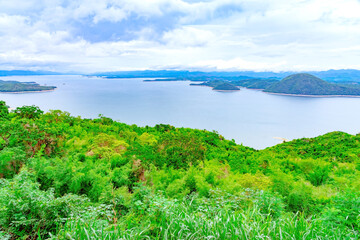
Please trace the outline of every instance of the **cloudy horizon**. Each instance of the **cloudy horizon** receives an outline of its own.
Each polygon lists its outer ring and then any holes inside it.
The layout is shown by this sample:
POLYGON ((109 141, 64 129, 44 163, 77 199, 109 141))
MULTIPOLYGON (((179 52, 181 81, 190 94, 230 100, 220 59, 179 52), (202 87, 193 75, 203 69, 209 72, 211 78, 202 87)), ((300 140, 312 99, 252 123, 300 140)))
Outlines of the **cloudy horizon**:
POLYGON ((339 1, 335 0, 302 0, 296 1, 276 0, 272 1, 260 0, 245 1, 239 0, 105 0, 101 1, 91 0, 56 0, 52 1, 40 0, 20 0, 0 1, 0 69, 5 70, 19 69, 85 73, 105 71, 179 69, 177 70, 230 71, 304 71, 336 69, 360 69, 360 1, 354 0, 339 1))

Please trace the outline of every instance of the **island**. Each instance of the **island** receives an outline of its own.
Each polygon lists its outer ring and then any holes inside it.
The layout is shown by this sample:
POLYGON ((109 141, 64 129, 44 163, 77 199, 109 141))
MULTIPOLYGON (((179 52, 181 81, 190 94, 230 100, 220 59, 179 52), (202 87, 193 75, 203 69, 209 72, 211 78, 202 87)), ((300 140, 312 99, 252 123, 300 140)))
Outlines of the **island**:
POLYGON ((57 87, 53 86, 42 86, 35 82, 24 82, 12 81, 8 81, 0 80, 0 92, 7 93, 13 93, 32 92, 36 92, 51 91, 55 89, 57 87))
POLYGON ((214 90, 219 91, 239 91, 240 87, 244 88, 260 90, 267 93, 286 95, 305 96, 315 96, 319 97, 324 96, 360 96, 360 82, 356 81, 347 81, 343 80, 339 82, 329 82, 308 73, 297 73, 286 76, 282 79, 276 77, 262 78, 256 78, 244 76, 199 76, 155 79, 143 80, 148 82, 165 81, 191 81, 190 86, 205 86, 210 87, 214 90))
POLYGON ((323 80, 310 74, 306 73, 298 73, 286 77, 279 82, 273 84, 265 89, 264 92, 280 94, 296 95, 313 96, 360 96, 360 84, 342 84, 330 83, 323 80))
MULTIPOLYGON (((217 91, 239 91, 241 87, 252 89, 263 90, 280 80, 279 78, 269 77, 271 78, 257 78, 246 76, 241 75, 235 76, 231 75, 225 76, 229 74, 224 74, 224 76, 218 75, 214 76, 203 74, 204 75, 199 75, 181 76, 164 78, 146 79, 142 81, 147 82, 164 82, 169 81, 167 82, 178 81, 191 81, 190 86, 207 86, 212 88, 217 91), (202 83, 196 83, 200 81, 202 83)), ((106 76, 106 78, 113 78, 110 76, 106 76)))
POLYGON ((231 81, 231 83, 239 87, 245 87, 243 88, 253 89, 262 90, 267 88, 273 84, 279 82, 279 80, 277 79, 271 78, 267 79, 261 78, 252 78, 248 79, 234 81, 231 81))
POLYGON ((218 85, 213 88, 213 90, 218 91, 238 91, 241 89, 236 86, 228 82, 223 82, 223 83, 218 85))
POLYGON ((218 91, 239 91, 240 89, 240 88, 230 82, 221 80, 214 80, 212 81, 207 81, 199 84, 195 83, 191 83, 190 86, 205 86, 212 87, 213 90, 218 91))

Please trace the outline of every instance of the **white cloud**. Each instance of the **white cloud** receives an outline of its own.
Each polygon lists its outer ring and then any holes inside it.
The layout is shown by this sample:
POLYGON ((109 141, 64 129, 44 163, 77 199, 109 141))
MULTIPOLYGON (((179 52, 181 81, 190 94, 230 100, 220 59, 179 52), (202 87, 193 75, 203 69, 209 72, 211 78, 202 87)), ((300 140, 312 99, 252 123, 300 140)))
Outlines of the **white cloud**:
POLYGON ((157 68, 175 66, 182 68, 202 68, 226 70, 304 70, 359 67, 360 55, 360 2, 355 0, 305 0, 290 1, 282 0, 267 1, 263 0, 222 0, 200 1, 168 0, 81 0, 67 1, 57 0, 51 1, 14 0, 0 2, 0 68, 45 67, 46 64, 58 71, 107 71, 123 69, 146 68, 157 68), (125 37, 92 41, 82 36, 81 31, 91 31, 93 27, 100 23, 104 25, 91 34, 101 34, 105 31, 120 31, 125 37), (106 24, 123 23, 106 30, 106 24), (80 27, 90 27, 85 30, 80 27))
POLYGON ((5 14, 0 14, 0 35, 4 35, 21 34, 21 32, 22 30, 27 28, 27 22, 30 20, 25 16, 14 15, 10 16, 5 14))
POLYGON ((273 63, 259 62, 247 61, 243 59, 239 58, 233 58, 235 59, 225 60, 207 60, 194 63, 194 66, 200 68, 204 68, 229 71, 239 70, 260 71, 277 70, 281 69, 281 67, 285 66, 286 62, 271 62, 273 63))
POLYGON ((205 45, 209 42, 214 41, 215 37, 215 35, 210 31, 199 29, 194 27, 186 26, 184 27, 178 28, 171 31, 167 32, 163 35, 163 41, 170 46, 174 47, 175 46, 180 47, 178 46, 189 47, 200 47, 205 45))

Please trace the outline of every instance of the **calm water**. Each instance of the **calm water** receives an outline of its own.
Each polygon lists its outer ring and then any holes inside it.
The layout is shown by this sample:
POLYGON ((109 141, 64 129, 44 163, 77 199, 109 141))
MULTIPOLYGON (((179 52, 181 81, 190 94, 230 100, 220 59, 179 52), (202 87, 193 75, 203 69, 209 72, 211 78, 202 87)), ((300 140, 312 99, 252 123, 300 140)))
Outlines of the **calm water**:
POLYGON ((317 98, 282 96, 267 94, 260 91, 243 89, 238 92, 216 92, 207 87, 199 87, 189 86, 189 82, 144 82, 140 79, 110 79, 90 78, 79 76, 29 76, 25 77, 1 77, 2 80, 35 81, 41 84, 54 85, 58 87, 54 92, 16 94, 0 94, 0 100, 4 100, 13 108, 24 105, 36 105, 46 111, 50 109, 58 109, 70 112, 74 117, 79 115, 85 118, 94 118, 101 114, 129 124, 146 125, 153 126, 160 123, 169 124, 179 127, 187 127, 210 130, 215 130, 228 139, 234 139, 237 143, 261 149, 281 142, 273 137, 291 139, 305 137, 312 137, 332 131, 343 131, 353 134, 360 133, 360 98, 317 98))

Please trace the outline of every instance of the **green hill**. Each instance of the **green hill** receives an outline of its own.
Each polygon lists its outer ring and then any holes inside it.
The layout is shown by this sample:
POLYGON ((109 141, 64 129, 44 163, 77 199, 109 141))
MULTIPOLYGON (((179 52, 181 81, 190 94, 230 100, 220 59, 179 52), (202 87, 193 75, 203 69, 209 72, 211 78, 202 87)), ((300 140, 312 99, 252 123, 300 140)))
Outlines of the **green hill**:
POLYGON ((241 89, 236 86, 228 82, 224 82, 220 84, 215 86, 213 89, 213 90, 220 91, 237 91, 241 89))
POLYGON ((194 86, 206 86, 211 87, 214 89, 212 90, 221 91, 238 91, 241 89, 231 82, 220 80, 213 80, 211 81, 206 81, 199 84, 195 83, 192 83, 189 85, 194 86))
POLYGON ((117 122, 103 116, 95 119, 83 119, 58 110, 52 110, 44 114, 37 106, 24 106, 9 112, 5 102, 0 101, 0 239, 219 239, 360 239, 360 135, 352 135, 341 132, 333 132, 314 138, 303 138, 284 143, 262 150, 256 150, 225 139, 217 133, 198 129, 180 128, 162 124, 151 127, 142 127, 117 122))
POLYGON ((279 81, 275 79, 243 79, 245 80, 231 81, 231 83, 237 86, 249 88, 247 89, 265 89, 275 83, 279 81))
POLYGON ((38 84, 34 82, 26 82, 10 81, 6 81, 0 80, 0 92, 10 92, 8 93, 15 92, 25 92, 42 91, 46 91, 53 90, 57 87, 51 86, 41 86, 38 84))
POLYGON ((265 92, 274 93, 286 94, 307 95, 360 95, 360 88, 355 86, 349 86, 336 84, 327 82, 310 74, 301 73, 299 74, 294 74, 284 78, 279 82, 273 84, 264 90, 265 92))

